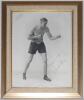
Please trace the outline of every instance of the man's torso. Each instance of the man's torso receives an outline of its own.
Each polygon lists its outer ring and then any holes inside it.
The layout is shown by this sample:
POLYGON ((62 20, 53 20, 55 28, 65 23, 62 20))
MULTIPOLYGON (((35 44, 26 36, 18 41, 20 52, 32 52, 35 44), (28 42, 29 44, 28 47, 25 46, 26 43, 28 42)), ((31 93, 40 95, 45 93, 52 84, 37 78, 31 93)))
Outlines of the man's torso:
POLYGON ((46 32, 48 29, 49 28, 45 27, 36 26, 33 33, 35 34, 33 35, 38 37, 39 38, 31 41, 34 42, 35 42, 39 44, 39 43, 43 42, 43 37, 46 32))

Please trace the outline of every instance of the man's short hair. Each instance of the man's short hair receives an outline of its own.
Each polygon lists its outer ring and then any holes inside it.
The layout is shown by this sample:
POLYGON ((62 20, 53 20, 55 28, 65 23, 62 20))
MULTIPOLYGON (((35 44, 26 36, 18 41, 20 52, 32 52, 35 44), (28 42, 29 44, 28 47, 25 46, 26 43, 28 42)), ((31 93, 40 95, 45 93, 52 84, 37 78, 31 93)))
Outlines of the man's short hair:
POLYGON ((41 18, 40 21, 48 22, 48 19, 46 18, 41 18))

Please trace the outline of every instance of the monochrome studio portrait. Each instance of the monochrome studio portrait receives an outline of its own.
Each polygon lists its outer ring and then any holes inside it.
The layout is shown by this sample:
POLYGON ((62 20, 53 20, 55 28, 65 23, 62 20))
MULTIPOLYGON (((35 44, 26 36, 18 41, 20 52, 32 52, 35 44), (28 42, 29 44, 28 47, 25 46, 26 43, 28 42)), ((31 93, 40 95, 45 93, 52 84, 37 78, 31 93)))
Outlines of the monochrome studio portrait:
POLYGON ((15 87, 71 87, 72 83, 72 66, 71 68, 72 62, 72 48, 71 50, 72 44, 72 16, 71 12, 60 12, 38 13, 34 12, 36 13, 27 12, 29 13, 24 12, 24 13, 19 12, 15 12, 13 13, 12 24, 12 49, 12 64, 13 62, 12 71, 12 85, 15 87))

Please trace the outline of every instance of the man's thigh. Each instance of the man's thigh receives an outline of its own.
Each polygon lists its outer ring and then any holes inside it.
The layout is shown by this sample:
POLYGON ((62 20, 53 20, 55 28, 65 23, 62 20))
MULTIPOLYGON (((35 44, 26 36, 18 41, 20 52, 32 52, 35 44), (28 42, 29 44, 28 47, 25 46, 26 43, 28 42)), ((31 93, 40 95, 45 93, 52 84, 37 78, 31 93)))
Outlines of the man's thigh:
POLYGON ((37 44, 33 42, 30 43, 30 44, 28 53, 33 54, 35 54, 38 48, 37 44))
POLYGON ((32 61, 34 54, 29 53, 28 58, 29 61, 32 61))
POLYGON ((43 62, 47 62, 47 53, 40 53, 40 54, 42 58, 43 62))
POLYGON ((44 42, 43 42, 39 44, 38 48, 38 52, 41 53, 46 53, 46 48, 44 42))

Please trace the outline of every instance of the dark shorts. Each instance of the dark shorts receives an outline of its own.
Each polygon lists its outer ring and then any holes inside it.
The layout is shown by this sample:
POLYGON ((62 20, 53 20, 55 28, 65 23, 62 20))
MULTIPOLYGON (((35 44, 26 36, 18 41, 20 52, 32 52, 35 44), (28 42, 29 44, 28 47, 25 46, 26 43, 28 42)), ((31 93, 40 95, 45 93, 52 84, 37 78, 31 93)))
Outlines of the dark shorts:
POLYGON ((38 44, 34 42, 31 42, 30 44, 29 51, 28 52, 32 54, 35 54, 37 50, 39 53, 46 53, 46 48, 44 42, 42 42, 38 44))

